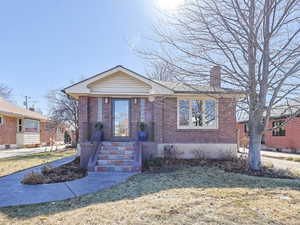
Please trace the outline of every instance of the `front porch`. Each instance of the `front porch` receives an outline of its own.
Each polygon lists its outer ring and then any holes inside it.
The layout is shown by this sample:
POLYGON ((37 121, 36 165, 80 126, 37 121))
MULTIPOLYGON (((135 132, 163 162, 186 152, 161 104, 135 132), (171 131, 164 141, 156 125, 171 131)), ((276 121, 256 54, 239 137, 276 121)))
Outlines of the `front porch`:
POLYGON ((147 141, 154 141, 154 120, 155 120, 153 111, 154 109, 154 104, 144 97, 129 97, 125 98, 103 97, 80 97, 80 103, 79 107, 80 111, 79 126, 79 141, 84 142, 89 141, 95 130, 95 126, 100 121, 103 125, 103 141, 120 142, 124 142, 137 141, 138 139, 139 126, 141 122, 145 123, 147 127, 146 128, 148 134, 147 141))

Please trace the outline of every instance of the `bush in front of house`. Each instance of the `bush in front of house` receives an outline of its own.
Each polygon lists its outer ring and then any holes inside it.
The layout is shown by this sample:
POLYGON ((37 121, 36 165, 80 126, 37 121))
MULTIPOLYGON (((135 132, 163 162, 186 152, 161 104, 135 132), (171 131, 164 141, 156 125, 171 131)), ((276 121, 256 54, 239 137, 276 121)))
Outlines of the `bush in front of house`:
POLYGON ((32 171, 32 172, 26 175, 25 176, 21 182, 23 184, 44 184, 46 180, 46 177, 41 174, 42 173, 32 171))
POLYGON ((62 165, 58 167, 44 166, 41 170, 41 172, 32 172, 26 175, 25 176, 21 182, 21 183, 26 184, 42 184, 57 183, 75 180, 78 179, 85 177, 87 174, 87 170, 80 167, 80 159, 78 156, 76 159, 69 163, 62 165))
POLYGON ((273 178, 292 179, 299 178, 300 174, 294 172, 289 170, 285 170, 276 168, 272 165, 262 165, 261 170, 257 171, 250 170, 248 162, 248 158, 243 156, 229 160, 214 160, 201 158, 197 159, 187 159, 171 158, 167 157, 163 158, 155 158, 144 160, 143 165, 143 172, 155 172, 153 173, 161 172, 165 172, 172 171, 183 168, 188 167, 202 166, 209 167, 215 167, 223 170, 227 172, 239 173, 248 175, 253 176, 257 176, 273 178))

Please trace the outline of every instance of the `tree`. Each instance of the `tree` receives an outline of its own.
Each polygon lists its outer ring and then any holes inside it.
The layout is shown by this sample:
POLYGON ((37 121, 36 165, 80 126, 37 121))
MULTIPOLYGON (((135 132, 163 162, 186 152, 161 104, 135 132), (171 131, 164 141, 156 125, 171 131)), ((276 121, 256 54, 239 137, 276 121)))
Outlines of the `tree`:
POLYGON ((145 58, 153 61, 166 63, 177 79, 198 82, 208 79, 208 75, 204 72, 213 65, 218 65, 222 67, 222 82, 226 87, 242 89, 247 97, 239 103, 239 107, 249 115, 249 165, 252 170, 259 170, 261 165, 260 149, 263 132, 267 129, 267 123, 274 108, 299 94, 300 80, 300 0, 187 0, 185 4, 172 14, 165 14, 159 19, 160 25, 154 29, 155 33, 154 43, 158 47, 139 51, 145 58))
POLYGON ((168 63, 166 62, 158 62, 150 61, 148 68, 149 68, 147 72, 148 77, 155 80, 164 81, 170 81, 174 80, 174 77, 171 71, 169 70, 172 68, 168 68, 168 63))
POLYGON ((10 100, 12 96, 12 89, 3 84, 0 84, 0 97, 4 98, 5 99, 10 100))
POLYGON ((70 97, 63 93, 59 90, 54 90, 49 92, 50 93, 46 96, 49 102, 50 108, 49 113, 50 111, 50 116, 52 120, 57 122, 58 123, 66 123, 73 127, 75 130, 76 138, 76 142, 78 142, 78 132, 79 127, 78 112, 78 102, 77 100, 70 97))

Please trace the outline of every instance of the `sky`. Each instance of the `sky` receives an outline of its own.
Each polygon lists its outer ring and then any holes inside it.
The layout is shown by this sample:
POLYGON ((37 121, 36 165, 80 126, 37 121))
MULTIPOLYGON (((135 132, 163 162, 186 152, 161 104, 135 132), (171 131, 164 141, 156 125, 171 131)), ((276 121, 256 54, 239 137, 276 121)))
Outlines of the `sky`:
POLYGON ((30 96, 30 105, 35 103, 35 107, 41 109, 43 113, 47 113, 47 102, 45 97, 50 90, 63 88, 80 79, 102 72, 117 65, 122 65, 139 73, 145 74, 145 62, 132 50, 132 46, 142 46, 146 36, 150 35, 157 11, 157 0, 50 0, 46 1, 36 0, 11 0, 7 1, 0 1, 0 81, 13 89, 13 100, 19 105, 23 104, 25 96, 30 96))

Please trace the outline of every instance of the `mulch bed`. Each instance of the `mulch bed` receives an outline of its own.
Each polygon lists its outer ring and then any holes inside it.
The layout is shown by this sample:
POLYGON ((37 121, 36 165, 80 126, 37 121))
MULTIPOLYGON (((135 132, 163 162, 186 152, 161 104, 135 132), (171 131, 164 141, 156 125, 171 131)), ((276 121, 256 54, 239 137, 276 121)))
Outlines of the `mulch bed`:
POLYGON ((244 174, 254 176, 267 177, 272 178, 291 179, 295 179, 300 177, 292 173, 288 170, 278 169, 272 167, 262 166, 260 171, 254 171, 249 168, 248 163, 248 159, 245 157, 241 157, 236 159, 230 160, 220 160, 198 159, 187 159, 165 158, 157 158, 143 161, 143 172, 152 173, 171 172, 188 166, 192 167, 199 166, 212 167, 216 167, 223 170, 227 172, 231 172, 244 174))
POLYGON ((26 175, 25 176, 21 182, 21 183, 26 184, 42 184, 57 183, 75 180, 78 179, 85 177, 87 174, 87 170, 80 167, 80 158, 78 157, 74 160, 66 164, 62 165, 58 167, 44 166, 41 171, 42 172, 32 172, 26 175))

